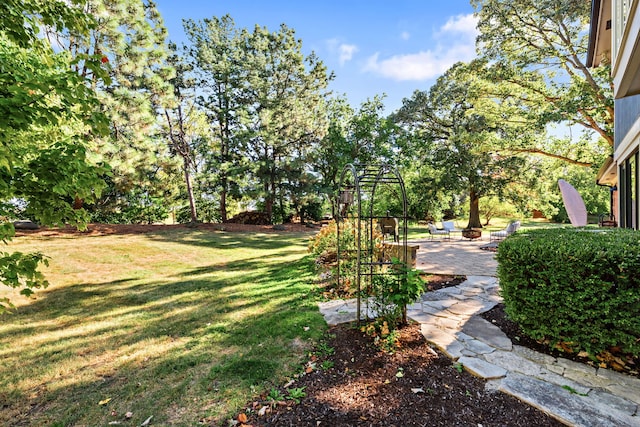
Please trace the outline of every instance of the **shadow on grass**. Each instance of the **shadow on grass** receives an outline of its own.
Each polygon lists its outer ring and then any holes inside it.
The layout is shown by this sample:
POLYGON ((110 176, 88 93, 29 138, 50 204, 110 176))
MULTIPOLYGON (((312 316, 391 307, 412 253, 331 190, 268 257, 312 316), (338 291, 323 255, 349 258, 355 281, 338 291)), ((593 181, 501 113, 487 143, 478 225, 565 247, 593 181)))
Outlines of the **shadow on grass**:
MULTIPOLYGON (((297 251, 283 250, 274 254, 196 268, 163 281, 142 282, 138 279, 124 279, 97 284, 78 284, 42 293, 37 301, 0 320, 11 325, 0 332, 0 355, 6 361, 0 379, 0 398, 3 408, 0 425, 40 425, 58 422, 62 425, 105 424, 112 420, 107 409, 123 413, 135 407, 134 417, 125 425, 140 425, 150 413, 158 424, 169 420, 168 408, 178 405, 184 408, 185 416, 223 416, 248 399, 247 390, 270 380, 276 383, 290 370, 304 351, 299 342, 320 337, 325 326, 316 306, 309 296, 309 287, 312 280, 310 260, 305 258, 296 262, 272 260, 297 251), (115 402, 109 405, 96 405, 107 396, 115 402), (29 379, 20 365, 30 366, 29 379), (244 272, 240 274, 222 274, 222 272, 244 272)), ((228 242, 229 248, 254 241, 242 238, 240 242, 228 242)), ((227 243, 222 239, 210 244, 222 249, 227 243)), ((186 236, 184 243, 210 245, 205 241, 194 243, 186 236)), ((263 242, 263 247, 271 248, 274 242, 263 242)), ((192 425, 198 420, 190 419, 182 425, 192 425)))

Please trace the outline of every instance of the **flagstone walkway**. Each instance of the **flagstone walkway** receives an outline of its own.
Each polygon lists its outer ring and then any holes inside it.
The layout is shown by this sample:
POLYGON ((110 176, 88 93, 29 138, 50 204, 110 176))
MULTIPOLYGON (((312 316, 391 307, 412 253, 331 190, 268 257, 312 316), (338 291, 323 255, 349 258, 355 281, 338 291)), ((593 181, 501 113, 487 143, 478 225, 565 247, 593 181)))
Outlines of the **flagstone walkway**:
MULTIPOLYGON (((446 288, 424 294, 420 301, 408 307, 408 317, 421 324, 422 332, 426 339, 471 373, 486 380, 486 388, 507 393, 549 414, 569 426, 640 426, 640 379, 605 369, 599 369, 565 359, 548 356, 514 344, 500 329, 477 315, 489 310, 501 301, 498 281, 495 277, 496 264, 493 253, 481 250, 479 246, 488 242, 449 241, 421 241, 417 259, 417 268, 433 273, 467 275, 467 280, 458 286, 446 288)), ((319 308, 329 325, 356 320, 355 300, 322 302, 319 308)), ((361 310, 366 314, 366 303, 361 310)))

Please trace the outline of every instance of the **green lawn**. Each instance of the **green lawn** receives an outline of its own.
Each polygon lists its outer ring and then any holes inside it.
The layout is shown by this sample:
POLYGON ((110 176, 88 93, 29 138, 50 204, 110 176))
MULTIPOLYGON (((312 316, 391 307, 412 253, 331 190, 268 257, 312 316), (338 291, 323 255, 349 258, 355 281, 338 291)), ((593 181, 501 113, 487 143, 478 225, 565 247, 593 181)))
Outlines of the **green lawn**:
POLYGON ((308 235, 235 233, 184 230, 142 235, 22 237, 10 244, 10 249, 25 251, 39 250, 50 256, 50 267, 45 271, 52 286, 36 293, 36 300, 24 300, 3 288, 0 297, 9 295, 19 308, 15 313, 0 317, 0 425, 26 425, 95 426, 118 422, 125 426, 138 426, 153 415, 151 425, 195 426, 199 423, 223 422, 251 398, 288 378, 299 368, 302 357, 327 328, 310 293, 314 277, 306 249, 308 235))

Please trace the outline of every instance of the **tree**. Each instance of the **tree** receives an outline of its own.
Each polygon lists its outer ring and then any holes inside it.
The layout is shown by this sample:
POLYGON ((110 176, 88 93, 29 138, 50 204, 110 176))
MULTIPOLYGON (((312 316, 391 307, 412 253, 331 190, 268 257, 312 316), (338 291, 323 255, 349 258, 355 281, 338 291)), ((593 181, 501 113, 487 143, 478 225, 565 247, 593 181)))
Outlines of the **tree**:
POLYGON ((137 206, 137 201, 148 203, 163 199, 175 190, 170 184, 177 167, 176 162, 170 157, 160 124, 164 119, 162 112, 173 95, 173 89, 169 83, 175 72, 166 61, 166 30, 154 2, 150 0, 94 0, 81 2, 85 11, 95 18, 97 25, 88 32, 47 30, 47 38, 59 48, 68 52, 76 61, 74 68, 79 75, 89 80, 91 85, 96 91, 101 104, 101 110, 109 117, 110 131, 107 136, 94 138, 93 154, 112 165, 112 177, 109 182, 110 187, 93 209, 112 212, 111 219, 115 219, 118 213, 128 209, 140 209, 146 206, 137 206), (86 66, 85 57, 98 57, 109 71, 109 81, 100 81, 86 66))
POLYGON ((340 183, 341 174, 344 166, 350 163, 359 164, 394 162, 394 156, 392 147, 397 131, 393 122, 383 115, 384 106, 383 101, 384 96, 376 96, 372 99, 366 99, 356 111, 349 105, 344 97, 332 98, 328 104, 327 114, 328 126, 326 134, 319 142, 313 155, 313 169, 322 176, 322 191, 331 201, 332 215, 336 214, 335 200, 340 183))
POLYGON ((253 173, 259 184, 257 195, 264 200, 264 208, 267 215, 273 219, 274 206, 279 195, 283 196, 282 187, 291 169, 304 167, 304 163, 295 160, 307 156, 310 147, 322 138, 326 128, 324 109, 327 85, 332 76, 327 74, 326 66, 313 53, 305 58, 302 53, 302 42, 295 38, 295 31, 282 24, 278 32, 269 32, 266 28, 257 26, 247 38, 245 62, 248 72, 248 83, 244 92, 249 108, 248 113, 251 120, 247 145, 247 153, 254 167, 253 173))
POLYGON ((196 104, 194 86, 194 80, 190 75, 192 68, 178 52, 175 44, 170 43, 169 48, 172 53, 168 59, 169 64, 176 70, 176 75, 170 82, 174 90, 174 102, 164 110, 167 128, 166 132, 170 147, 172 153, 179 156, 182 160, 182 167, 189 208, 190 222, 195 224, 198 220, 198 216, 192 175, 196 168, 196 157, 198 153, 197 146, 207 138, 207 122, 206 117, 196 104))
MULTIPOLYGON (((18 202, 30 218, 45 224, 73 223, 82 229, 87 219, 86 212, 74 203, 78 199, 92 199, 99 196, 104 184, 100 177, 107 171, 104 167, 89 161, 87 148, 92 138, 105 132, 107 121, 99 111, 99 103, 85 76, 78 74, 71 69, 81 60, 97 81, 108 81, 99 57, 89 56, 74 59, 67 52, 56 52, 45 38, 38 37, 44 25, 52 25, 59 31, 87 32, 94 24, 93 20, 77 6, 78 2, 51 1, 44 6, 41 2, 8 0, 0 5, 0 131, 0 216, 0 238, 6 243, 14 234, 14 227, 10 220, 15 218, 15 206, 18 202)), ((48 285, 38 266, 47 260, 41 253, 26 254, 2 252, 0 256, 0 282, 15 288, 22 288, 20 292, 27 296, 33 293, 32 289, 48 285)), ((0 302, 0 312, 10 307, 10 302, 3 298, 0 302)))
POLYGON ((243 171, 241 154, 246 137, 249 118, 248 113, 247 96, 242 94, 242 90, 246 90, 248 71, 245 59, 247 33, 235 28, 235 23, 228 14, 220 18, 215 17, 198 22, 190 20, 185 21, 184 26, 191 46, 185 48, 199 94, 197 102, 206 113, 208 118, 212 143, 208 148, 205 169, 214 176, 210 191, 219 194, 219 208, 221 220, 226 222, 228 214, 227 209, 228 197, 243 171))
POLYGON ((354 115, 353 109, 348 103, 345 96, 328 99, 327 114, 328 125, 326 133, 314 148, 311 167, 321 178, 320 191, 329 199, 331 206, 331 211, 333 218, 337 214, 336 197, 339 190, 341 174, 345 165, 354 161, 352 144, 355 142, 349 136, 348 129, 354 115))
POLYGON ((497 104, 484 102, 486 93, 491 89, 478 71, 483 65, 482 60, 468 64, 459 63, 450 68, 427 93, 416 91, 410 99, 405 99, 401 108, 394 116, 395 120, 417 136, 416 140, 427 141, 426 150, 417 145, 414 152, 423 154, 422 162, 432 164, 436 170, 432 181, 438 192, 464 192, 468 198, 470 210, 468 228, 482 227, 479 214, 479 201, 481 197, 492 195, 502 195, 508 184, 521 174, 525 163, 522 157, 511 155, 503 155, 499 151, 505 140, 512 138, 517 132, 498 120, 500 116, 495 110, 497 104))
MULTIPOLYGON (((613 147, 613 120, 614 116, 610 67, 587 68, 585 64, 588 36, 584 28, 588 21, 590 2, 569 0, 471 0, 479 18, 478 28, 481 34, 478 39, 478 51, 492 62, 489 74, 495 82, 508 82, 514 87, 502 96, 517 99, 522 108, 521 115, 540 129, 551 123, 577 124, 595 132, 613 147)), ((530 146, 520 147, 515 151, 549 155, 568 161, 572 160, 571 153, 555 151, 560 145, 551 148, 536 146, 532 140, 530 146)))

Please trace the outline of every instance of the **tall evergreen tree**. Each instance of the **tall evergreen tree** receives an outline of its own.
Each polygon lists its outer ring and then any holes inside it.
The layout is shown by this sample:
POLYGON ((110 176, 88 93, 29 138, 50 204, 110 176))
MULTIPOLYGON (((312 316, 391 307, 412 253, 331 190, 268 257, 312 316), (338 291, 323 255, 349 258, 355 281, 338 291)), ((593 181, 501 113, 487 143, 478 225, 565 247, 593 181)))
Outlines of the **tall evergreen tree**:
POLYGON ((269 32, 266 28, 257 26, 247 39, 246 56, 248 83, 244 94, 248 103, 251 122, 249 127, 250 137, 247 144, 247 153, 255 167, 253 172, 259 183, 258 194, 264 201, 264 208, 267 215, 272 218, 275 203, 286 179, 290 168, 301 168, 304 163, 296 162, 296 158, 305 158, 312 144, 316 143, 324 134, 326 127, 324 110, 327 85, 332 76, 327 74, 326 67, 313 52, 305 58, 302 52, 302 41, 295 38, 295 31, 282 24, 278 32, 269 32))
POLYGON ((47 35, 56 45, 67 51, 77 60, 76 71, 82 76, 90 79, 99 96, 103 111, 110 119, 110 132, 107 138, 95 138, 94 155, 109 162, 113 169, 110 188, 99 204, 100 209, 120 210, 140 200, 148 201, 157 196, 161 197, 170 188, 168 176, 175 171, 176 164, 169 156, 159 126, 162 109, 174 94, 169 81, 174 72, 166 60, 166 30, 156 6, 152 0, 88 0, 83 3, 84 10, 96 19, 97 24, 90 33, 62 32, 51 29, 47 35), (95 79, 83 58, 93 55, 100 57, 109 70, 109 81, 101 82, 95 79))
POLYGON ((236 28, 233 19, 226 15, 220 18, 215 17, 201 21, 186 20, 184 25, 190 45, 185 47, 199 93, 198 103, 208 116, 211 142, 205 161, 205 169, 213 177, 209 192, 218 194, 220 216, 223 222, 228 218, 228 198, 244 173, 242 148, 246 133, 248 117, 246 97, 241 93, 246 88, 248 71, 245 59, 246 34, 236 28))

